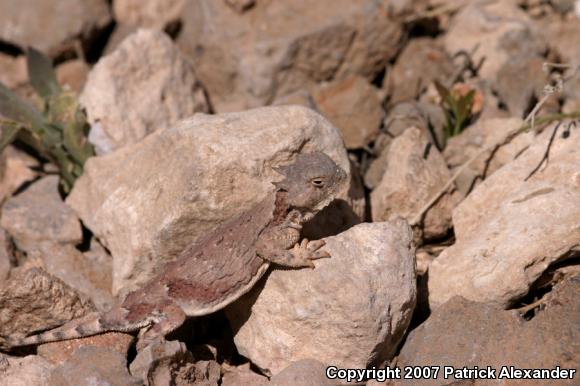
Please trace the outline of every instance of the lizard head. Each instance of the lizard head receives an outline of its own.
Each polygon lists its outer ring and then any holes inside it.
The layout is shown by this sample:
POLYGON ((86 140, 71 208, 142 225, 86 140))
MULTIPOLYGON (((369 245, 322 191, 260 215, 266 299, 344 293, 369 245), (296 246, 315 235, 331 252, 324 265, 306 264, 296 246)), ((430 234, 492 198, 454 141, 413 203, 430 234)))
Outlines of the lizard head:
POLYGON ((294 163, 274 169, 285 177, 282 181, 274 183, 278 190, 286 192, 286 202, 291 208, 299 210, 304 213, 316 213, 330 203, 346 182, 347 178, 346 172, 341 168, 329 157, 325 154, 320 152, 312 152, 298 155, 294 163))

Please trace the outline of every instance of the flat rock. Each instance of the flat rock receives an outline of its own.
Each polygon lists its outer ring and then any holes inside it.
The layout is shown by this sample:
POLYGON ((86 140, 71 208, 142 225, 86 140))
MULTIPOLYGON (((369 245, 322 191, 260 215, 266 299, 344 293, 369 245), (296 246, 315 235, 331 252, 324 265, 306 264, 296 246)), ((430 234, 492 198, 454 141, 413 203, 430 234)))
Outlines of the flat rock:
POLYGON ((31 355, 24 357, 14 357, 6 356, 0 353, 0 386, 52 386, 48 381, 53 365, 45 359, 39 356, 31 355))
POLYGON ((0 154, 0 202, 2 202, 13 194, 19 188, 25 183, 33 180, 37 177, 38 173, 30 168, 39 166, 38 161, 32 157, 18 150, 12 146, 7 146, 0 154))
MULTIPOLYGON (((400 217, 410 220, 416 216, 421 209, 443 186, 451 176, 443 158, 435 146, 429 143, 427 136, 419 128, 411 127, 393 141, 388 152, 385 172, 379 184, 371 193, 371 207, 374 221, 385 221, 400 217)), ((451 212, 460 197, 454 192, 447 193, 430 208, 425 215, 422 226, 423 238, 431 238, 443 236, 451 226, 451 212)))
POLYGON ((78 348, 85 346, 93 346, 117 352, 124 357, 128 355, 129 350, 135 339, 132 335, 118 332, 111 332, 87 337, 78 339, 72 339, 63 341, 51 342, 42 344, 37 347, 37 354, 56 364, 61 364, 70 358, 78 348))
POLYGON ((499 70, 510 57, 515 57, 525 53, 527 56, 542 55, 548 49, 542 35, 525 12, 514 2, 506 1, 499 2, 472 2, 460 10, 453 19, 449 28, 443 39, 446 50, 452 55, 460 51, 470 52, 477 47, 472 57, 474 63, 478 63, 482 58, 486 58, 478 72, 481 78, 494 81, 499 70))
POLYGON ((8 1, 0 2, 0 40, 18 46, 23 49, 33 46, 42 51, 55 55, 61 53, 66 49, 72 49, 74 40, 78 38, 85 40, 91 38, 95 31, 103 28, 112 21, 106 0, 48 0, 40 2, 33 0, 24 0, 16 3, 8 1))
POLYGON ((390 17, 389 5, 368 0, 354 2, 347 0, 328 0, 312 2, 256 2, 254 6, 240 13, 225 1, 204 0, 188 2, 183 14, 183 27, 177 42, 193 60, 197 74, 207 90, 213 107, 217 112, 238 111, 269 104, 278 96, 288 94, 323 81, 345 78, 351 74, 358 74, 371 79, 384 68, 385 64, 396 54, 402 33, 402 24, 390 17))
POLYGON ((130 375, 126 367, 126 360, 124 356, 115 351, 106 348, 91 346, 84 346, 75 351, 72 357, 71 357, 62 364, 54 368, 49 379, 50 386, 104 385, 117 386, 143 385, 140 381, 130 375))
MULTIPOLYGON (((504 137, 506 133, 519 127, 523 124, 523 120, 519 118, 492 118, 488 119, 481 119, 461 132, 459 135, 449 138, 443 154, 449 168, 452 173, 486 147, 499 142, 504 137)), ((508 143, 500 147, 492 154, 488 151, 472 162, 461 174, 455 182, 461 193, 465 195, 486 177, 492 174, 504 165, 514 160, 519 153, 533 143, 535 135, 531 131, 520 134, 508 143)))
POLYGON ((174 385, 178 386, 185 385, 217 385, 220 378, 220 366, 215 360, 203 361, 195 361, 192 353, 188 351, 184 343, 177 341, 172 341, 158 340, 149 345, 138 353, 136 357, 129 367, 132 375, 142 380, 143 384, 148 386, 165 385, 174 385))
POLYGON ((140 142, 108 155, 89 159, 85 166, 85 172, 77 181, 67 200, 86 225, 113 255, 113 294, 117 293, 122 287, 135 285, 146 280, 163 264, 174 257, 198 237, 210 231, 222 222, 252 207, 273 189, 271 182, 279 180, 280 176, 271 169, 275 166, 290 163, 298 152, 323 151, 335 160, 344 170, 349 171, 349 162, 338 130, 320 115, 306 108, 295 106, 281 106, 220 115, 196 115, 167 130, 154 133, 140 142))
POLYGON ((162 30, 172 23, 179 21, 187 0, 115 0, 113 3, 113 13, 117 22, 123 24, 145 28, 153 28, 162 30))
POLYGON ((88 122, 92 125, 89 140, 95 144, 97 153, 104 154, 123 146, 137 142, 152 132, 167 128, 182 118, 190 116, 196 112, 208 111, 207 101, 190 65, 168 36, 160 31, 141 29, 126 38, 114 52, 101 58, 90 73, 79 102, 87 109, 88 122))
POLYGON ((317 261, 314 270, 273 270, 264 283, 225 310, 235 334, 234 340, 239 353, 248 358, 267 374, 278 373, 292 362, 303 359, 312 358, 344 368, 363 368, 371 364, 380 364, 392 357, 409 323, 416 301, 415 260, 411 229, 403 219, 391 222, 359 224, 336 236, 324 239, 326 243, 324 248, 333 257, 317 261))
POLYGON ((506 308, 527 293, 529 288, 548 266, 577 254, 580 243, 580 229, 577 222, 580 217, 580 187, 579 181, 580 147, 580 131, 572 129, 567 136, 562 136, 562 127, 555 137, 549 151, 549 162, 531 175, 543 158, 554 126, 545 129, 530 148, 482 182, 453 212, 453 222, 455 227, 456 243, 442 252, 432 263, 429 272, 429 300, 431 307, 436 307, 455 295, 460 295, 470 300, 497 303, 506 308))
POLYGON ((282 371, 272 377, 268 386, 291 386, 295 385, 306 386, 336 386, 337 382, 326 377, 326 371, 327 365, 317 360, 311 359, 303 359, 292 363, 282 371))
POLYGON ((415 99, 423 92, 424 92, 429 84, 436 80, 440 82, 445 83, 452 74, 454 69, 451 57, 444 49, 440 41, 432 38, 419 38, 415 39, 411 39, 402 51, 392 68, 392 71, 384 78, 383 87, 389 91, 390 97, 390 103, 394 104, 415 99))
MULTIPOLYGON (((501 310, 494 305, 469 301, 458 296, 451 299, 434 311, 427 321, 410 333, 399 355, 397 366, 453 366, 457 368, 467 368, 492 366, 499 377, 502 366, 512 366, 522 369, 553 369, 559 366, 563 369, 578 369, 580 365, 580 333, 578 326, 580 319, 580 302, 578 296, 580 289, 580 276, 575 276, 558 283, 544 300, 542 308, 531 320, 527 321, 520 317, 517 312, 501 310)), ((438 380, 414 381, 420 385, 442 385, 441 369, 438 380)), ((576 385, 578 375, 577 371, 573 380, 553 380, 559 385, 576 385)), ((501 384, 509 385, 522 384, 518 381, 504 379, 501 384)), ((476 380, 473 385, 491 384, 484 380, 476 380)), ((451 376, 444 384, 451 384, 458 380, 451 376)))
POLYGON ((318 111, 333 123, 340 130, 347 149, 354 149, 363 147, 375 139, 378 134, 380 125, 384 115, 381 99, 376 88, 369 83, 365 78, 355 75, 319 86, 313 93, 313 98, 318 111))
POLYGON ((102 260, 93 261, 86 259, 84 255, 73 246, 69 244, 64 245, 51 242, 41 242, 27 256, 40 259, 43 263, 43 267, 48 273, 57 277, 77 291, 90 299, 99 311, 104 311, 109 310, 112 306, 114 301, 111 291, 112 260, 103 262, 102 260), (108 277, 101 274, 103 269, 110 269, 108 277), (108 267, 102 264, 108 262, 108 267))
POLYGON ((250 369, 250 364, 248 363, 242 366, 232 367, 222 367, 223 373, 221 380, 221 385, 224 386, 253 385, 265 385, 269 383, 268 378, 255 372, 250 369))
POLYGON ((37 244, 43 241, 50 241, 60 243, 79 244, 82 240, 82 232, 80 222, 72 209, 63 202, 58 192, 58 176, 53 175, 44 177, 34 183, 22 193, 7 200, 2 207, 2 214, 0 220, 0 224, 13 237, 16 244, 22 251, 29 251, 35 248, 37 244))
POLYGON ((0 289, 0 337, 5 337, 14 334, 26 334, 34 331, 50 329, 61 325, 70 320, 84 315, 95 309, 88 299, 82 298, 72 289, 60 280, 37 268, 33 268, 25 271, 20 270, 13 270, 10 277, 0 289))

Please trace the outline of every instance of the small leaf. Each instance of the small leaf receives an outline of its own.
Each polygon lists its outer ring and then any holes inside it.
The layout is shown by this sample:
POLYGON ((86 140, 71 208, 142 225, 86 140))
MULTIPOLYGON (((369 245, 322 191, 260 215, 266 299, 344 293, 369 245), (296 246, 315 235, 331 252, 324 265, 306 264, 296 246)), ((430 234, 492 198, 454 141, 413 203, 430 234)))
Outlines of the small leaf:
POLYGON ((45 99, 60 92, 61 89, 57 81, 56 74, 53 68, 51 60, 41 52, 31 47, 27 50, 27 57, 28 75, 31 85, 40 96, 45 99))
POLYGON ((6 146, 12 142, 15 139, 19 132, 23 127, 22 125, 16 122, 0 122, 0 152, 2 152, 6 146))
POLYGON ((0 115, 13 120, 35 128, 42 126, 44 122, 44 119, 41 113, 31 104, 25 101, 1 83, 0 84, 0 115))

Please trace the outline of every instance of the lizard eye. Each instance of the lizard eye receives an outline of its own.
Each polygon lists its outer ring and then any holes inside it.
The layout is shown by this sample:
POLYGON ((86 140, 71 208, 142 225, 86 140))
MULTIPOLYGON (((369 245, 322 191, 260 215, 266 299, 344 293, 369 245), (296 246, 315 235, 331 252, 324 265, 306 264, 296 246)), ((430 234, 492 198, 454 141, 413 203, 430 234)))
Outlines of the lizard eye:
POLYGON ((311 181, 312 185, 318 188, 320 188, 324 187, 324 180, 320 178, 316 178, 312 180, 311 181))

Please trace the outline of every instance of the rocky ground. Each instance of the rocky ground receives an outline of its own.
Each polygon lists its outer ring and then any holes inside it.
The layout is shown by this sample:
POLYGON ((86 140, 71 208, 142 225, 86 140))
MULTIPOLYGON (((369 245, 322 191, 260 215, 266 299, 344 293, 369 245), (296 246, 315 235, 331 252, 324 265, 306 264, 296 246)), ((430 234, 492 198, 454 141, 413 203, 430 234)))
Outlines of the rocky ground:
POLYGON ((443 366, 536 369, 577 369, 576 379, 558 379, 549 384, 578 385, 580 378, 580 72, 580 1, 568 0, 330 0, 304 1, 232 0, 0 0, 0 81, 23 98, 37 103, 27 76, 25 50, 32 45, 52 58, 59 82, 77 93, 91 127, 89 138, 96 151, 69 194, 61 189, 56 167, 19 140, 6 147, 0 157, 0 337, 44 331, 95 310, 106 310, 119 298, 148 279, 192 241, 260 201, 279 177, 271 167, 288 163, 300 152, 323 151, 349 172, 350 188, 303 229, 306 237, 324 240, 332 258, 318 261, 314 270, 273 270, 252 292, 216 315, 192 319, 166 339, 137 352, 133 335, 114 333, 0 353, 0 385, 337 385, 346 380, 326 378, 327 365, 345 369, 418 368, 427 379, 363 379, 350 384, 502 384, 544 384, 548 381, 442 378, 443 366), (442 370, 434 380, 428 366, 442 370))

